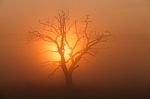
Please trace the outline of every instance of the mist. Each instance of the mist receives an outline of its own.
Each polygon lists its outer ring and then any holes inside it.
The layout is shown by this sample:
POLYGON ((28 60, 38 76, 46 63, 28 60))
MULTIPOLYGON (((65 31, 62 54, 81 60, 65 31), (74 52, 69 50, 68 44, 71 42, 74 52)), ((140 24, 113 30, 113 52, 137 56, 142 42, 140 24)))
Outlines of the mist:
POLYGON ((69 10, 69 13, 72 19, 77 19, 80 21, 84 21, 85 15, 89 14, 92 21, 91 25, 94 25, 94 29, 101 32, 105 31, 109 31, 113 34, 111 40, 102 48, 96 51, 97 52, 96 57, 91 57, 89 61, 83 61, 80 67, 74 72, 73 77, 74 83, 78 86, 86 86, 103 88, 120 89, 132 90, 136 90, 143 93, 147 91, 150 87, 150 60, 150 48, 149 44, 150 40, 150 10, 150 4, 149 0, 127 0, 123 1, 117 0, 55 0, 31 0, 27 1, 23 0, 1 0, 0 3, 0 69, 0 86, 4 88, 4 89, 9 86, 63 86, 64 82, 64 77, 61 70, 51 77, 48 77, 49 71, 42 63, 47 60, 44 57, 44 47, 39 45, 39 42, 28 41, 28 32, 32 26, 32 28, 37 28, 39 24, 38 21, 40 19, 47 19, 54 20, 54 18, 58 13, 59 10, 69 10))

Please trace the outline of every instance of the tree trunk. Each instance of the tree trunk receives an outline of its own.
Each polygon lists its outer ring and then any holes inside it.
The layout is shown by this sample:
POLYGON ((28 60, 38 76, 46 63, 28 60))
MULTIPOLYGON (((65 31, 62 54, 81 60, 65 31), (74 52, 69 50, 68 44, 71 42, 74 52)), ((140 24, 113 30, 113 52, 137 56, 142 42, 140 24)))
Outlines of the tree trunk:
POLYGON ((75 99, 76 96, 77 98, 77 94, 76 94, 74 89, 73 88, 72 75, 72 73, 68 72, 66 76, 65 75, 66 81, 66 87, 67 89, 66 90, 67 94, 66 92, 67 96, 67 99, 75 99))
POLYGON ((71 91, 73 86, 72 81, 72 73, 68 73, 65 75, 66 81, 66 86, 68 91, 71 91))

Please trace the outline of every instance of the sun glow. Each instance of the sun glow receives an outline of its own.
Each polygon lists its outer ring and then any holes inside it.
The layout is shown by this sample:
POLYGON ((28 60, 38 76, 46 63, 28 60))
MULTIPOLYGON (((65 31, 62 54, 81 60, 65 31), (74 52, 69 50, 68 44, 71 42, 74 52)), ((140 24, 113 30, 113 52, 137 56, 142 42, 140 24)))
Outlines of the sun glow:
MULTIPOLYGON (((60 61, 60 59, 61 59, 59 54, 58 51, 57 47, 55 46, 51 46, 51 45, 46 47, 49 49, 48 58, 49 59, 53 60, 54 61, 60 61)), ((69 54, 71 53, 71 49, 69 49, 65 44, 64 49, 64 55, 66 60, 70 58, 70 55, 69 54)))
MULTIPOLYGON (((61 60, 60 53, 59 55, 57 47, 55 44, 51 44, 47 43, 45 45, 45 49, 47 50, 46 57, 49 59, 47 60, 56 61, 60 61, 61 60)), ((67 35, 67 40, 70 46, 73 46, 75 43, 77 39, 76 34, 75 35, 73 29, 71 29, 69 33, 67 35)), ((70 54, 72 50, 72 49, 69 48, 67 44, 65 44, 64 47, 64 54, 66 61, 70 58, 70 54)), ((79 50, 81 48, 81 44, 78 46, 77 47, 75 50, 79 50)))

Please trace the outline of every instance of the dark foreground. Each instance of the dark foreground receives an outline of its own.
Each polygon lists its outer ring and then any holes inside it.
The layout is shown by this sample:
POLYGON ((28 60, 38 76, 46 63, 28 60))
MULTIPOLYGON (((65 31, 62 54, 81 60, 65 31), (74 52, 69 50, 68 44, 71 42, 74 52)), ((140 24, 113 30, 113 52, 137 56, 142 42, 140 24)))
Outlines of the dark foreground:
POLYGON ((57 87, 53 86, 49 87, 29 86, 23 87, 16 87, 12 86, 14 87, 1 87, 0 92, 0 99, 150 99, 150 90, 146 89, 141 89, 133 88, 135 89, 125 88, 112 88, 89 87, 85 86, 85 87, 76 88, 71 92, 69 92, 62 87, 57 87))

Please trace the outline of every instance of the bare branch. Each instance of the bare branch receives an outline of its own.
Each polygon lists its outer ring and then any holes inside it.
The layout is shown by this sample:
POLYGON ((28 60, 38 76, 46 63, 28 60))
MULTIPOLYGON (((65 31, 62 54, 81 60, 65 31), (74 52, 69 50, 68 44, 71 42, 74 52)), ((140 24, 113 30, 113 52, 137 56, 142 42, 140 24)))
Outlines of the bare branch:
POLYGON ((74 70, 78 68, 79 66, 80 65, 76 65, 73 69, 74 70))
POLYGON ((39 18, 39 23, 42 25, 47 26, 51 25, 50 24, 49 20, 48 20, 44 22, 42 22, 39 18))
POLYGON ((55 74, 55 72, 60 68, 59 64, 49 75, 49 77, 55 74))

